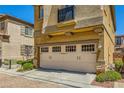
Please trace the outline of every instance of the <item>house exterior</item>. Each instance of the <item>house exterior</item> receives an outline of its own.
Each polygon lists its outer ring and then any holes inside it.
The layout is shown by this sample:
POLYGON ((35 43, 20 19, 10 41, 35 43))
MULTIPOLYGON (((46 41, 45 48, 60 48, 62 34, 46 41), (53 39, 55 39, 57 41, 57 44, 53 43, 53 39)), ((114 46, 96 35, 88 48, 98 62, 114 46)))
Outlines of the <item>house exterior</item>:
POLYGON ((124 53, 124 35, 117 35, 115 39, 116 44, 115 49, 115 53, 124 53))
POLYGON ((71 71, 86 72, 96 73, 96 71, 101 70, 107 70, 108 66, 113 63, 113 57, 115 41, 115 29, 116 31, 115 21, 114 6, 90 5, 91 6, 85 5, 36 5, 38 6, 34 6, 35 15, 34 36, 34 42, 35 52, 34 57, 35 61, 34 62, 37 67, 47 68, 54 69, 62 69, 71 71))
POLYGON ((9 15, 7 15, 1 14, 0 17, 0 59, 3 61, 12 59, 10 60, 21 60, 29 58, 33 58, 33 49, 34 43, 33 32, 34 32, 33 28, 33 24, 27 22, 22 20, 9 15))

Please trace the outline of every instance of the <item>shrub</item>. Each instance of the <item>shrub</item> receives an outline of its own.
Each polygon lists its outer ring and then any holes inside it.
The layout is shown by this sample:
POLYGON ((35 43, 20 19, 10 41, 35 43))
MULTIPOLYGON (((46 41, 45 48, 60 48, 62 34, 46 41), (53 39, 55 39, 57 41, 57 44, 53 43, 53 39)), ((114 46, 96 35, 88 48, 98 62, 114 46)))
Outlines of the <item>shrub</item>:
POLYGON ((96 74, 97 75, 104 72, 106 71, 103 69, 97 69, 96 74))
POLYGON ((33 68, 33 64, 31 63, 26 63, 24 64, 23 65, 23 70, 32 70, 33 68))
POLYGON ((9 65, 9 62, 5 61, 2 63, 5 65, 9 65))
POLYGON ((115 71, 105 71, 107 72, 100 73, 100 74, 96 76, 96 81, 99 82, 112 81, 114 81, 122 79, 121 74, 115 71))
POLYGON ((22 65, 26 63, 25 61, 20 60, 16 62, 18 63, 16 64, 18 64, 22 65))
POLYGON ((31 59, 26 61, 28 63, 29 63, 33 64, 33 60, 31 59))
POLYGON ((116 61, 114 62, 115 66, 115 70, 119 72, 121 72, 121 70, 124 64, 122 61, 116 61))

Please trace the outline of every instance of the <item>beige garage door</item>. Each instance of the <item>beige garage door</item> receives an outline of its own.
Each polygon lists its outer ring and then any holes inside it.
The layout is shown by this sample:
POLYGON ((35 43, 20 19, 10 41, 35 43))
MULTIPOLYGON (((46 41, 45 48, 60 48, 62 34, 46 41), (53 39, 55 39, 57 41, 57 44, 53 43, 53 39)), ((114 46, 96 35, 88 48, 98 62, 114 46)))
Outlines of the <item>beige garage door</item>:
POLYGON ((40 67, 54 69, 61 69, 73 71, 86 72, 95 72, 96 70, 96 52, 95 54, 96 49, 96 45, 93 43, 89 43, 87 44, 73 44, 65 45, 49 46, 45 46, 41 47, 40 66, 40 67))

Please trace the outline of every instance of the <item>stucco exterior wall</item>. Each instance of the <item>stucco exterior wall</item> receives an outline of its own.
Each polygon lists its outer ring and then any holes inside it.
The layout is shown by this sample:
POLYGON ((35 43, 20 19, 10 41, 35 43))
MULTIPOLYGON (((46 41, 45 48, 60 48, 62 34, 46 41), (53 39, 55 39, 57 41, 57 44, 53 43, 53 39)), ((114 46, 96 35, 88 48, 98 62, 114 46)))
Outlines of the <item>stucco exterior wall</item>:
POLYGON ((114 49, 114 45, 108 35, 106 31, 104 31, 104 59, 107 65, 108 64, 112 64, 113 62, 113 57, 114 49))
POLYGON ((115 39, 115 31, 113 23, 112 16, 110 9, 110 6, 104 6, 103 9, 103 25, 105 26, 104 35, 104 57, 106 64, 112 64, 113 62, 113 55, 114 51, 115 39))
POLYGON ((71 36, 63 35, 54 36, 51 38, 47 38, 44 34, 41 39, 40 37, 36 39, 35 38, 35 43, 36 41, 38 45, 50 43, 54 43, 61 42, 59 43, 65 42, 78 41, 84 40, 84 41, 88 40, 86 41, 90 40, 94 40, 98 39, 98 34, 96 33, 93 32, 95 31, 88 31, 90 32, 76 33, 75 34, 71 36))
POLYGON ((110 7, 111 6, 104 6, 102 11, 103 13, 103 24, 105 27, 107 31, 110 38, 115 45, 115 30, 117 29, 114 29, 114 26, 111 12, 110 7))
MULTIPOLYGON (((89 5, 76 5, 74 8, 74 12, 75 10, 74 15, 75 15, 74 18, 75 21, 78 20, 88 19, 89 18, 102 16, 101 8, 100 5, 92 6, 94 5, 87 6, 89 5)), ((48 20, 48 22, 47 26, 54 25, 56 25, 58 22, 58 9, 59 9, 63 6, 59 5, 53 5, 52 8, 48 8, 48 9, 45 8, 49 6, 44 6, 45 12, 46 12, 46 10, 51 10, 49 11, 47 11, 48 13, 45 13, 44 16, 44 18, 45 16, 44 21, 48 20), (50 13, 49 17, 48 14, 50 12, 50 13)))
POLYGON ((22 35, 21 34, 21 25, 23 24, 17 24, 10 21, 7 21, 7 31, 9 36, 10 34, 9 42, 2 42, 2 59, 23 59, 23 56, 21 56, 21 45, 29 45, 34 46, 34 39, 30 37, 26 37, 22 35))

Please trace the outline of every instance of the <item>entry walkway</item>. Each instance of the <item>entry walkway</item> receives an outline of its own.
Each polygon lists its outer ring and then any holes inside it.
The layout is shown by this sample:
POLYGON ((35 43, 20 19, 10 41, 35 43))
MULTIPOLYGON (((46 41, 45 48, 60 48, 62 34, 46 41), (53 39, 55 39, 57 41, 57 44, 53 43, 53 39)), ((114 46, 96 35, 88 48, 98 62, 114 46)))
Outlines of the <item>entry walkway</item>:
POLYGON ((0 68, 0 72, 14 75, 23 76, 23 77, 37 80, 41 80, 45 81, 52 82, 64 85, 70 87, 75 87, 90 88, 94 88, 98 86, 95 86, 91 85, 91 83, 95 78, 95 74, 90 74, 78 73, 63 71, 53 70, 35 69, 31 71, 23 72, 16 72, 16 70, 14 69, 9 70, 2 68, 0 68))

